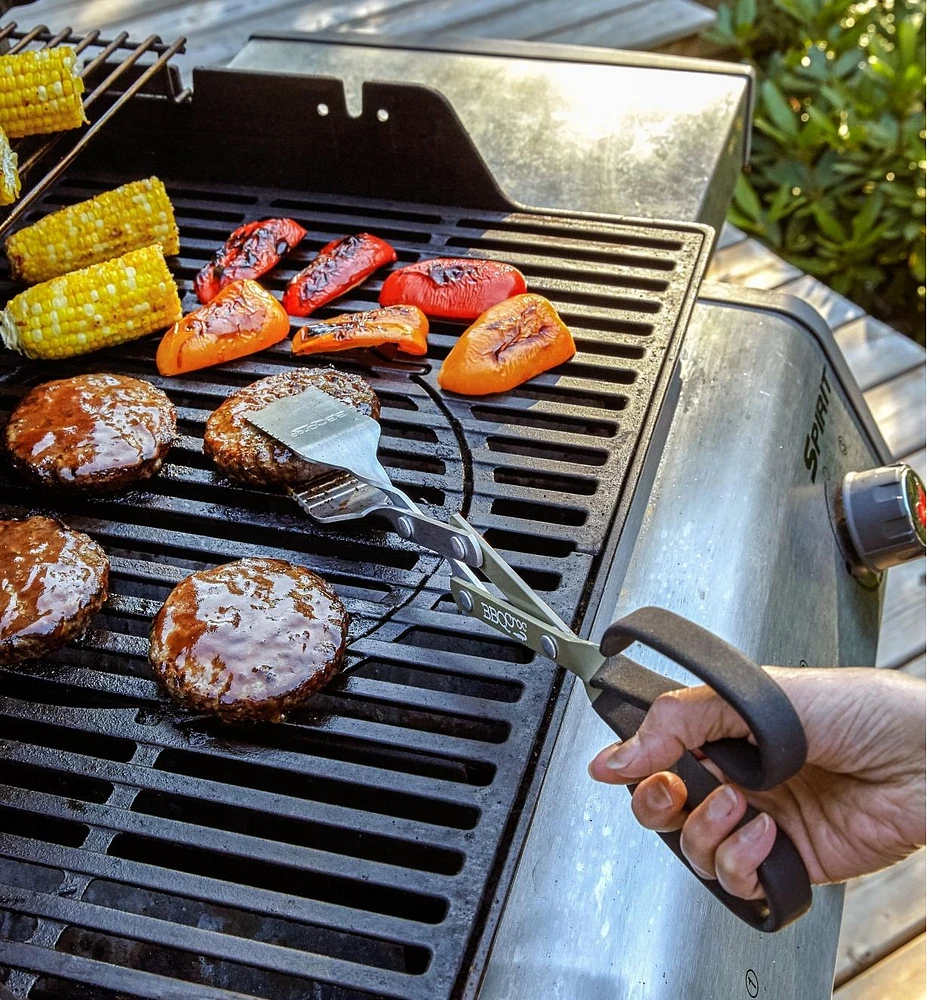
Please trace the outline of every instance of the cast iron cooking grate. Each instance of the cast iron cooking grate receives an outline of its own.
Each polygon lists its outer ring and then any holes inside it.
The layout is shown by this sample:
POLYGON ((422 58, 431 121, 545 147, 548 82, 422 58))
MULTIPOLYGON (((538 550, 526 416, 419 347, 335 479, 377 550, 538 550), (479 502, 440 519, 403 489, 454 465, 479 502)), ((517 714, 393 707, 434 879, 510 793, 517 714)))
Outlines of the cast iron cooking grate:
MULTIPOLYGON (((300 516, 285 497, 227 482, 204 459, 201 437, 206 416, 234 387, 299 364, 285 345, 249 359, 172 380, 156 376, 151 339, 53 366, 0 356, 0 422, 30 385, 74 373, 107 370, 138 375, 166 389, 178 407, 181 436, 160 476, 127 493, 94 499, 55 498, 0 469, 0 518, 49 511, 102 542, 112 561, 112 596, 84 638, 52 658, 0 672, 0 874, 3 977, 13 995, 37 998, 239 998, 355 1000, 372 996, 428 1000, 460 994, 503 866, 516 853, 519 823, 557 686, 554 667, 454 611, 439 560, 366 522, 323 530, 300 516), (192 570, 258 552, 306 563, 333 582, 351 612, 350 672, 283 724, 226 726, 175 710, 153 682, 146 661, 148 624, 169 589, 192 570)), ((377 354, 342 354, 331 360, 368 377, 383 403, 383 459, 397 483, 442 517, 461 509, 565 618, 579 625, 603 583, 602 560, 620 525, 704 262, 704 233, 695 227, 639 227, 526 213, 512 215, 166 180, 181 229, 182 253, 171 265, 191 308, 191 277, 232 228, 249 219, 287 213, 308 228, 305 245, 268 279, 278 292, 317 246, 340 234, 368 230, 395 243, 401 264, 447 252, 502 258, 524 270, 531 288, 552 298, 577 338, 576 360, 503 396, 468 399, 441 394, 434 373, 461 328, 436 322, 428 360, 403 361, 377 354)), ((126 179, 71 177, 44 200, 38 215, 126 179)), ((319 315, 372 307, 379 288, 378 277, 319 315)))

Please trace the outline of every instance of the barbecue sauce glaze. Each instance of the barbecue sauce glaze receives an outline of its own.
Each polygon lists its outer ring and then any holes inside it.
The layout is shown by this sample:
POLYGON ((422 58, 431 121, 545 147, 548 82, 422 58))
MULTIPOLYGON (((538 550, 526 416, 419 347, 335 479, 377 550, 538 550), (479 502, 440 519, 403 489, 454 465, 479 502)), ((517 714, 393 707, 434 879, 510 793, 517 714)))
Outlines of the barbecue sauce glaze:
POLYGON ((18 468, 45 484, 88 489, 112 489, 156 473, 176 434, 175 409, 165 394, 145 381, 108 374, 91 374, 46 383, 31 390, 13 412, 6 430, 7 445, 18 468))
POLYGON ((108 560, 101 547, 86 535, 67 529, 53 519, 39 516, 22 520, 0 521, 0 663, 7 664, 48 653, 81 633, 107 596, 108 560))
POLYGON ((173 697, 190 708, 214 712, 227 721, 246 719, 281 721, 283 715, 328 681, 341 665, 347 628, 347 612, 327 583, 308 569, 277 559, 247 558, 191 575, 174 588, 152 625, 150 661, 156 675, 173 697))

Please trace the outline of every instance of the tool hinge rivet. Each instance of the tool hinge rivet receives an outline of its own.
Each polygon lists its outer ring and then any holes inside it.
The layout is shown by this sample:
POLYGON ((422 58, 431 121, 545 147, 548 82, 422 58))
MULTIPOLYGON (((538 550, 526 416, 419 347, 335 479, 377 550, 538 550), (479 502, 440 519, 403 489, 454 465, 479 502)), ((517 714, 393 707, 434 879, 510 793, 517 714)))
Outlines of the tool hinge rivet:
POLYGON ((409 539, 413 536, 414 528, 412 521, 406 516, 402 516, 397 519, 396 526, 397 533, 402 537, 406 539, 409 539))
POLYGON ((460 591, 458 597, 458 604, 465 613, 470 613, 473 608, 473 601, 471 595, 466 591, 460 591))
POLYGON ((541 639, 541 648, 545 656, 551 659, 555 660, 558 654, 558 646, 556 640, 552 637, 548 635, 544 635, 541 639))
POLYGON ((455 557, 456 558, 462 560, 467 556, 467 548, 462 538, 458 536, 452 536, 451 541, 451 549, 455 557))

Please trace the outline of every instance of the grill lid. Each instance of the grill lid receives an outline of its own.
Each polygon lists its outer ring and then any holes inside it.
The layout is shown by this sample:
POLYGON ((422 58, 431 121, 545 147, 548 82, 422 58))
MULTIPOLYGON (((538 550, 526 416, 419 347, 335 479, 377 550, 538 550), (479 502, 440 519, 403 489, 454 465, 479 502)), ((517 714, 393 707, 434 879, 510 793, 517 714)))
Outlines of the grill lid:
MULTIPOLYGON (((225 481, 202 455, 205 417, 233 388, 300 363, 284 345, 242 361, 168 380, 155 375, 151 339, 64 363, 43 365, 0 356, 0 409, 7 413, 31 384, 80 372, 107 370, 143 377, 165 389, 177 405, 181 437, 159 476, 120 496, 58 500, 0 470, 1 517, 48 511, 100 541, 112 559, 112 596, 84 639, 51 659, 0 672, 0 729, 4 737, 0 817, 0 876, 7 941, 0 950, 13 994, 41 997, 263 997, 270 998, 451 997, 476 970, 469 960, 492 925, 490 904, 501 872, 513 859, 559 683, 553 666, 474 622, 457 620, 440 561, 367 523, 325 530, 304 519, 287 498, 225 481), (281 725, 228 726, 183 714, 161 694, 148 671, 146 635, 151 617, 172 586, 191 571, 247 555, 272 555, 307 564, 332 582, 352 614, 348 673, 281 725)), ((395 244, 401 264, 445 253, 495 257, 519 266, 532 289, 550 297, 575 335, 579 353, 572 362, 502 396, 468 399, 439 392, 434 371, 459 334, 459 325, 434 323, 429 358, 407 362, 376 353, 337 355, 334 364, 367 376, 383 403, 381 458, 396 483, 443 520, 459 509, 566 621, 578 628, 594 608, 670 377, 707 248, 703 229, 396 202, 217 183, 176 171, 175 136, 154 133, 144 155, 166 183, 177 213, 183 249, 172 265, 188 309, 193 307, 192 277, 230 230, 251 218, 288 213, 308 229, 305 248, 350 231, 372 231, 395 244)), ((131 178, 73 175, 43 201, 42 213, 131 178)), ((373 306, 381 282, 372 278, 321 316, 373 306)), ((279 292, 309 257, 296 251, 264 282, 279 292)))

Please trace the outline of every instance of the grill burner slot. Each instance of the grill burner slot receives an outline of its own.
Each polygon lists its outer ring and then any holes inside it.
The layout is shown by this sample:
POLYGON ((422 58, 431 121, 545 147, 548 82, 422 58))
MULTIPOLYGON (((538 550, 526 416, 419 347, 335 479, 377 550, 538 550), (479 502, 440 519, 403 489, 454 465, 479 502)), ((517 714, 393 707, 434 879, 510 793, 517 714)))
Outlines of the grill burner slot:
POLYGON ((89 832, 89 827, 79 823, 0 805, 0 833, 27 838, 34 841, 74 847, 79 847, 85 840, 89 832))
MULTIPOLYGON (((112 843, 108 853, 113 856, 209 878, 227 880, 230 863, 234 866, 236 883, 279 893, 342 906, 365 913, 383 914, 426 924, 439 924, 446 916, 447 904, 440 898, 375 884, 362 880, 307 870, 259 859, 244 850, 229 859, 215 850, 130 834, 120 834, 112 843)), ((296 848, 292 852, 295 857, 300 849, 296 848)))
MULTIPOLYGON (((225 481, 203 455, 201 439, 207 415, 235 388, 299 364, 285 344, 255 357, 171 380, 153 373, 154 339, 64 363, 41 365, 0 358, 0 423, 29 385, 82 372, 106 370, 135 374, 165 389, 179 408, 181 437, 159 477, 123 494, 97 498, 57 497, 32 488, 0 466, 1 517, 49 511, 100 541, 112 559, 111 598, 85 639, 47 661, 0 673, 6 795, 0 814, 0 912, 23 943, 4 962, 31 997, 107 1000, 162 996, 165 976, 178 997, 211 1000, 233 993, 271 998, 442 1000, 458 993, 502 865, 519 844, 512 832, 524 801, 557 677, 553 666, 477 623, 449 616, 446 572, 437 559, 366 522, 323 530, 302 518, 283 496, 225 481), (332 582, 352 613, 348 673, 282 725, 228 725, 182 713, 160 693, 147 668, 147 625, 151 614, 185 574, 253 553, 305 562, 332 582)), ((579 359, 502 397, 463 399, 436 389, 436 362, 459 336, 460 326, 436 322, 428 360, 349 351, 330 361, 370 379, 382 402, 383 456, 397 482, 444 518, 460 508, 567 620, 577 622, 599 594, 598 559, 607 546, 617 503, 637 474, 641 429, 662 397, 704 248, 699 229, 649 230, 608 222, 467 210, 219 184, 174 172, 157 158, 182 146, 164 139, 145 166, 165 179, 180 221, 183 252, 172 264, 187 309, 194 307, 191 277, 233 225, 288 211, 309 228, 307 243, 268 283, 278 289, 324 239, 364 229, 397 241, 401 262, 467 252, 509 260, 552 299, 578 336, 579 359)), ((43 211, 79 200, 130 178, 72 176, 44 200, 43 211)), ((375 304, 382 274, 318 316, 375 304)))
POLYGON ((248 789, 256 789, 391 816, 460 829, 474 829, 478 820, 478 811, 472 808, 392 791, 384 792, 377 788, 291 772, 251 763, 227 760, 200 753, 166 750, 161 752, 154 766, 160 770, 229 784, 248 789))
POLYGON ((427 969, 430 957, 427 950, 362 936, 337 933, 325 927, 251 913, 245 910, 208 904, 196 899, 174 896, 103 880, 93 880, 83 896, 86 901, 130 913, 135 913, 190 926, 206 926, 232 936, 274 944, 300 951, 324 955, 349 961, 356 961, 360 952, 366 965, 419 975, 427 969))

